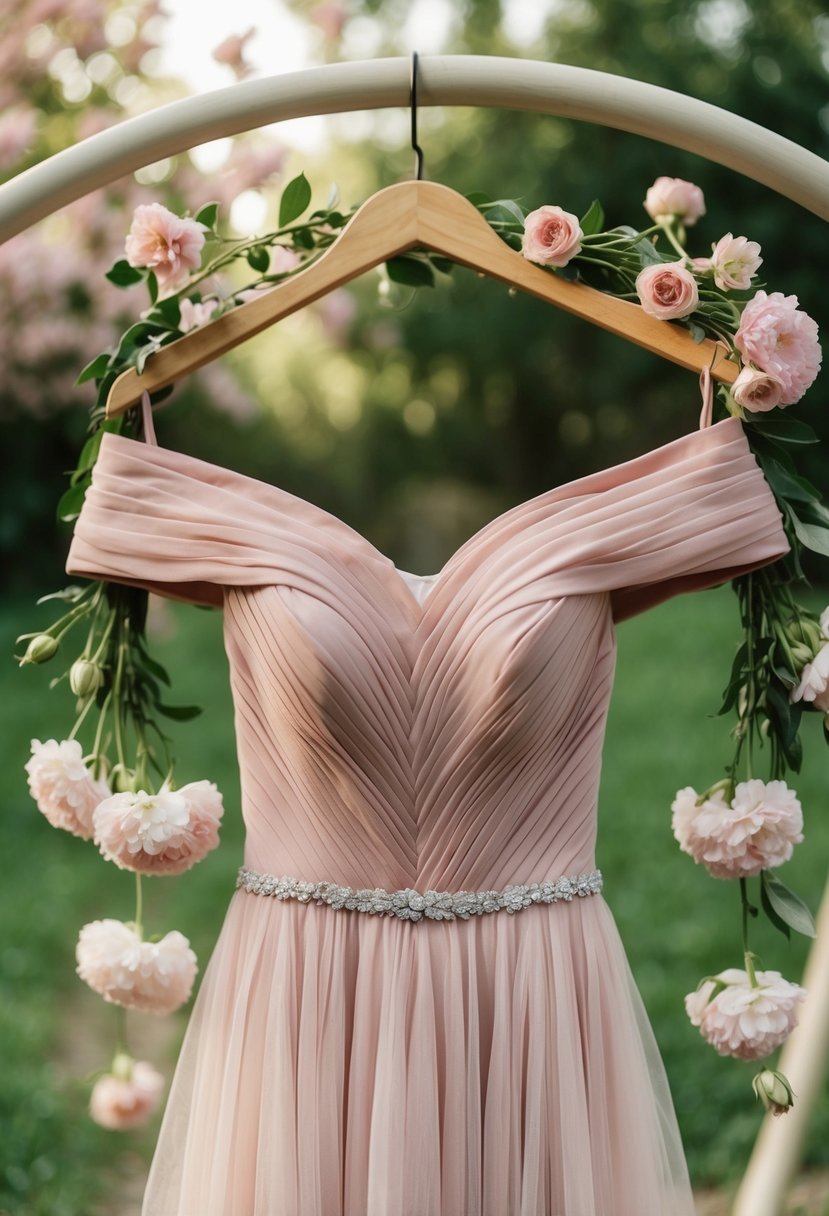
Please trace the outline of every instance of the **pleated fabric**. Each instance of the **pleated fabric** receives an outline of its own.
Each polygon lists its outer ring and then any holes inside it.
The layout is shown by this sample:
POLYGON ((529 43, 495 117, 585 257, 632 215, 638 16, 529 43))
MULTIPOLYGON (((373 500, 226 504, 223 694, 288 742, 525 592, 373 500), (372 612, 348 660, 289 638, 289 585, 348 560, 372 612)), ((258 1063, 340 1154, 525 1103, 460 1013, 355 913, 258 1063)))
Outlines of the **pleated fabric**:
MULTIPOLYGON (((614 622, 681 591, 713 585, 778 558, 789 549, 779 513, 737 419, 727 419, 632 461, 541 494, 485 525, 431 577, 405 573, 343 521, 284 490, 166 449, 107 433, 70 549, 67 571, 130 583, 188 601, 223 605, 246 826, 245 866, 251 870, 360 888, 484 890, 590 872, 596 866, 596 810, 602 742, 615 660, 614 622)), ((145 1197, 144 1216, 693 1216, 690 1186, 665 1072, 609 908, 602 895, 451 921, 408 921, 238 891, 200 989, 170 1094, 145 1197)))

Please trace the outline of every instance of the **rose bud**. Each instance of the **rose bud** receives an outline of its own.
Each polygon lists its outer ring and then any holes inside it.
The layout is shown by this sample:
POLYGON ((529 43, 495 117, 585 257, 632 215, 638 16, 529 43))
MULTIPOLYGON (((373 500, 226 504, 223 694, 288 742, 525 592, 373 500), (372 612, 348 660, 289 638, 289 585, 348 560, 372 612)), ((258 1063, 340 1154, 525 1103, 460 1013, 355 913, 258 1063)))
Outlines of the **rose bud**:
POLYGON ((48 634, 38 634, 30 641, 20 665, 27 663, 43 663, 51 659, 58 650, 59 644, 55 638, 48 634))
POLYGON ((103 672, 98 664, 84 659, 79 659, 70 667, 69 680, 71 691, 79 698, 87 699, 97 692, 103 681, 103 672))
POLYGON ((784 1075, 776 1070, 764 1069, 753 1078, 752 1085, 756 1096, 763 1104, 766 1111, 771 1111, 774 1116, 779 1116, 788 1112, 793 1105, 794 1096, 790 1083, 784 1075))

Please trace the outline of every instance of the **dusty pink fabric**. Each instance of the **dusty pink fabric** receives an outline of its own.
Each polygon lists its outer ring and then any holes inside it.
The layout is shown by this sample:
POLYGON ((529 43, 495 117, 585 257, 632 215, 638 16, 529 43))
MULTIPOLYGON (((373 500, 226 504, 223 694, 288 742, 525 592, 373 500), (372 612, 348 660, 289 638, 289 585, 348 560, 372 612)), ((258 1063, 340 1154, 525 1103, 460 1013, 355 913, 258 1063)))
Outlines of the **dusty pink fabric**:
MULTIPOLYGON (((224 605, 247 835, 244 863, 251 869, 359 887, 462 889, 500 888, 594 869, 600 756, 615 657, 614 622, 678 592, 716 584, 788 551, 779 513, 737 419, 728 419, 617 467, 543 493, 486 524, 432 577, 409 576, 342 520, 288 492, 182 454, 107 433, 70 551, 68 571, 137 584, 177 598, 224 605)), ((144 1216, 692 1216, 693 1207, 680 1137, 661 1060, 608 905, 602 895, 451 922, 411 922, 236 892, 198 997, 169 1099, 145 1199, 144 1216)))

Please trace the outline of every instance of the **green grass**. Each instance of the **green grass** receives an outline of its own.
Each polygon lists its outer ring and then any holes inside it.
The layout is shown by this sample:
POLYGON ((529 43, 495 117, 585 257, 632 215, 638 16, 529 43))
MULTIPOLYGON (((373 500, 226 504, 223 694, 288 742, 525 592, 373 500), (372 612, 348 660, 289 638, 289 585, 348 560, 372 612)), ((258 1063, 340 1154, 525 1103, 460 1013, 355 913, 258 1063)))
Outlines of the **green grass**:
MULTIPOLYGON (((685 1018, 682 998, 704 974, 741 963, 737 885, 713 880, 677 849, 670 830, 670 801, 680 785, 704 786, 719 777, 729 751, 728 720, 713 717, 736 640, 736 606, 730 591, 724 589, 674 601, 620 627, 618 672, 604 757, 597 857, 605 876, 605 896, 617 920, 667 1068, 693 1177, 698 1184, 731 1181, 743 1168, 761 1117, 749 1086, 754 1067, 717 1057, 685 1018)), ((64 737, 71 722, 71 703, 63 687, 48 694, 49 668, 17 670, 5 657, 0 735, 0 841, 6 877, 0 889, 0 1076, 0 1211, 20 1216, 87 1216, 104 1211, 111 1191, 146 1168, 156 1129, 124 1136, 99 1129, 87 1118, 88 1071, 107 1064, 114 1039, 116 1013, 88 992, 74 974, 74 946, 80 925, 98 916, 132 916, 133 878, 102 862, 91 845, 50 828, 30 803, 23 770, 31 738, 64 737)), ((203 970, 221 923, 242 851, 233 725, 219 615, 166 605, 152 647, 173 673, 177 701, 202 703, 207 711, 193 723, 176 727, 179 781, 208 777, 220 784, 227 808, 222 847, 186 876, 147 882, 149 931, 179 928, 190 938, 203 970)), ((824 790, 827 755, 816 715, 806 721, 807 756, 803 774, 794 783, 804 804, 809 844, 798 849, 782 875, 815 909, 825 881, 829 839, 824 790)), ((799 979, 809 944, 756 927, 753 940, 764 965, 799 979)), ((11 656, 15 634, 48 617, 21 601, 0 613, 0 655, 11 656)), ((824 1108, 812 1120, 806 1160, 815 1165, 829 1163, 829 1112, 824 1108)), ((186 1019, 180 1015, 151 1058, 169 1074, 186 1019)), ((148 1020, 137 1017, 130 1024, 145 1039, 148 1020)))

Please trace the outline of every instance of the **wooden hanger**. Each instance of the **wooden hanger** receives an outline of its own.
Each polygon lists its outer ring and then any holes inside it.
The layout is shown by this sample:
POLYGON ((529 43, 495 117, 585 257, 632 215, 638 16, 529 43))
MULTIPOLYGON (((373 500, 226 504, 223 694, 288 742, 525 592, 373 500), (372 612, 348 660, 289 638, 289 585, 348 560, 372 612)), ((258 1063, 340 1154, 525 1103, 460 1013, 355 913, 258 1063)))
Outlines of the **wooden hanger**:
POLYGON ((114 381, 106 403, 106 416, 112 418, 138 402, 143 391, 152 392, 173 383, 215 359, 266 328, 386 260, 411 250, 431 251, 526 292, 593 323, 682 366, 697 371, 709 366, 715 379, 731 384, 740 370, 726 358, 725 347, 709 339, 697 343, 685 329, 646 314, 639 305, 619 299, 585 285, 567 281, 526 260, 499 237, 475 207, 455 190, 434 182, 413 180, 386 187, 369 198, 357 211, 334 242, 310 267, 201 327, 194 329, 150 356, 141 375, 129 368, 114 381))

